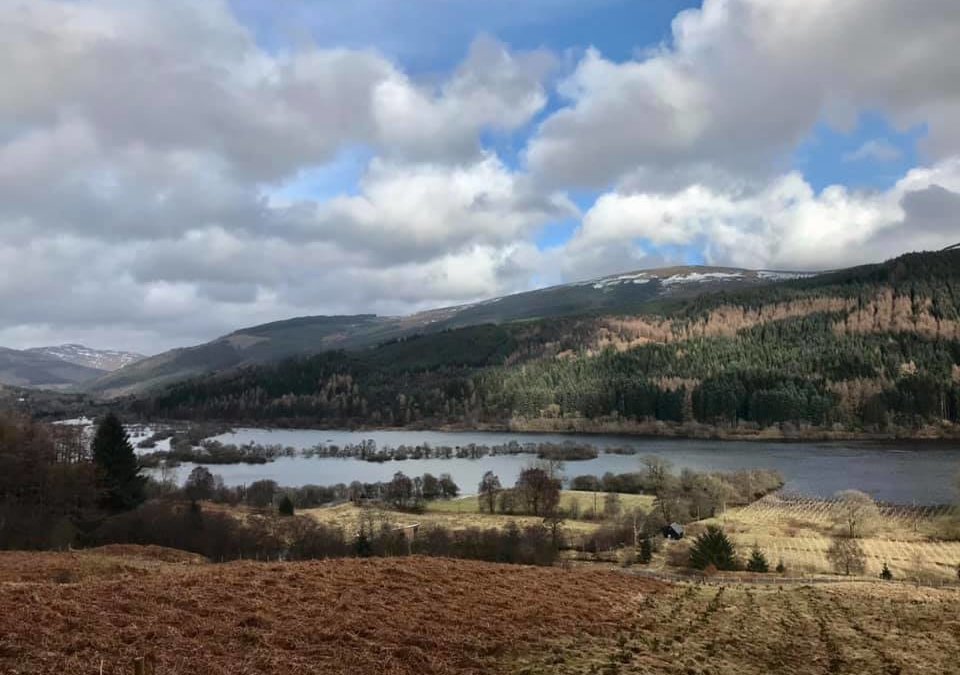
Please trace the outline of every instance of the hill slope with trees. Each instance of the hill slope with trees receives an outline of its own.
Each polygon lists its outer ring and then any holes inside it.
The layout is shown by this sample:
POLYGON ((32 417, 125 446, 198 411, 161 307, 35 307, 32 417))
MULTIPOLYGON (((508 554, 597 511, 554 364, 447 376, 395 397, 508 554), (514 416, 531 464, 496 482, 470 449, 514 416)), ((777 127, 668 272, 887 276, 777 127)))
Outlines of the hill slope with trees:
POLYGON ((745 289, 659 299, 641 313, 579 316, 472 326, 404 337, 362 350, 330 352, 193 379, 129 402, 130 408, 143 416, 325 426, 489 425, 533 429, 582 430, 614 429, 671 433, 866 433, 943 436, 956 434, 960 416, 960 250, 911 254, 883 263, 745 289))

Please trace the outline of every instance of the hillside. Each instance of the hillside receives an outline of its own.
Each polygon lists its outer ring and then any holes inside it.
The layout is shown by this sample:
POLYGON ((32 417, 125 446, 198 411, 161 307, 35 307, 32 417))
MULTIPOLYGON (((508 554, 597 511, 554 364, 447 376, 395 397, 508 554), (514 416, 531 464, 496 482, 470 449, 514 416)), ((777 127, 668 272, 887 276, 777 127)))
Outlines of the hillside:
POLYGON ((71 363, 103 371, 113 371, 143 359, 144 355, 136 353, 116 350, 102 350, 90 348, 80 344, 63 344, 63 345, 32 348, 27 351, 53 357, 71 363))
POLYGON ((147 416, 323 425, 492 425, 528 429, 641 431, 655 433, 728 433, 746 435, 766 430, 789 435, 812 429, 820 432, 953 435, 960 417, 960 250, 906 255, 886 263, 744 289, 661 298, 643 314, 576 316, 449 329, 394 340, 367 350, 339 351, 223 373, 174 385, 131 403, 132 410, 147 416))
POLYGON ((407 675, 618 673, 627 672, 740 674, 793 673, 951 673, 959 661, 956 589, 933 590, 892 583, 833 584, 826 586, 669 585, 613 571, 527 567, 429 558, 352 559, 295 563, 254 563, 207 564, 175 551, 128 546, 71 553, 0 553, 0 671, 30 673, 102 672, 109 675, 133 672, 135 659, 144 659, 148 672, 206 675, 260 673, 385 673, 407 675))
POLYGON ((39 352, 16 350, 0 347, 0 384, 48 388, 66 388, 93 380, 104 374, 104 370, 76 364, 51 355, 39 352))
POLYGON ((711 267, 673 267, 611 276, 492 299, 484 302, 427 311, 403 317, 380 317, 372 315, 300 317, 242 329, 202 345, 174 350, 146 359, 104 376, 85 387, 91 392, 111 396, 137 392, 190 377, 246 365, 267 363, 298 355, 303 356, 336 349, 354 350, 370 347, 391 339, 475 325, 591 314, 628 314, 638 312, 658 301, 692 297, 702 293, 760 286, 782 279, 804 276, 800 273, 758 271, 711 267))

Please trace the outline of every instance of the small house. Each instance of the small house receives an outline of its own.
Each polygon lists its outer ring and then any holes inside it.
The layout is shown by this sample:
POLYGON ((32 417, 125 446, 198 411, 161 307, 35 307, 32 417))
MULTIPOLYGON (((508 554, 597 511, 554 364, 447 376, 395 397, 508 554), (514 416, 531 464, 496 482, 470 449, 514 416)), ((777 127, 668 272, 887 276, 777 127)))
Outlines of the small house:
POLYGON ((684 534, 684 528, 682 524, 674 522, 662 528, 662 533, 665 538, 673 540, 679 540, 683 538, 684 534))

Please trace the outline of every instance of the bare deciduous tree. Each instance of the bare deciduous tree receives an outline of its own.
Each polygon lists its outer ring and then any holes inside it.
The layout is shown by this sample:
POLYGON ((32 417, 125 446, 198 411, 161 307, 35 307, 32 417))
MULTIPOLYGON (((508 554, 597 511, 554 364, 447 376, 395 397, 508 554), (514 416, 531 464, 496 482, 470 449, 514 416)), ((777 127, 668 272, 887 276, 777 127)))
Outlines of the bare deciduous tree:
POLYGON ((866 556, 859 542, 854 539, 846 537, 835 537, 825 556, 837 572, 848 576, 852 574, 863 574, 866 567, 866 556))
POLYGON ((837 501, 835 517, 836 523, 846 537, 851 538, 858 538, 869 532, 876 524, 880 516, 879 509, 872 497, 865 493, 857 490, 844 490, 835 494, 837 501))

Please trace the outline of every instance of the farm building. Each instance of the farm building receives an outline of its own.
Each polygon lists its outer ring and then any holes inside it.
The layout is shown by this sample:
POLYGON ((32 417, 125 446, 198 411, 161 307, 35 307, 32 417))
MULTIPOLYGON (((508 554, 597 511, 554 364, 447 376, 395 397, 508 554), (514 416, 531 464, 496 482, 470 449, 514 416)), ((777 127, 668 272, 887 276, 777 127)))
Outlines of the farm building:
POLYGON ((682 524, 674 522, 662 528, 662 533, 664 537, 673 540, 679 540, 683 538, 684 534, 684 528, 682 524))

